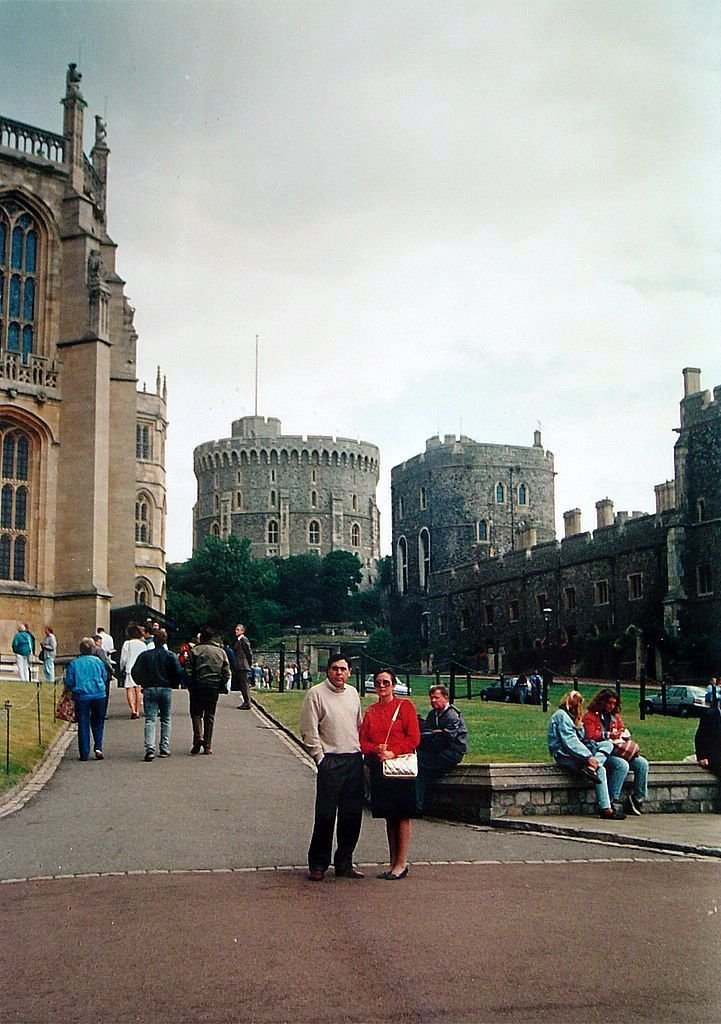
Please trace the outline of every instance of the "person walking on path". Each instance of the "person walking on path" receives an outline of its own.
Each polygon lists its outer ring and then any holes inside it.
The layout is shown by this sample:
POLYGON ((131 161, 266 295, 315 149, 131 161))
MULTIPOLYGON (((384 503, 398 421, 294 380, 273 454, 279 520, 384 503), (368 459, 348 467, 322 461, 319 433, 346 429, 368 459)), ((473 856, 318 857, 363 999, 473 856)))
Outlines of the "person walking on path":
POLYGON ((55 660, 57 653, 57 640, 54 634, 52 627, 46 625, 44 628, 44 636, 41 642, 41 655, 43 666, 44 680, 51 683, 55 681, 55 660))
POLYGON ((79 655, 68 664, 65 675, 65 685, 71 692, 75 703, 78 732, 79 761, 88 761, 90 750, 90 732, 92 731, 95 759, 104 760, 103 749, 105 711, 105 686, 106 672, 103 663, 95 654, 95 642, 87 637, 81 640, 79 646, 79 655))
POLYGON ((159 757, 170 757, 172 690, 180 687, 183 679, 183 672, 176 654, 167 649, 167 632, 159 627, 154 636, 154 646, 138 656, 132 668, 133 679, 140 685, 143 692, 143 704, 145 717, 144 734, 145 755, 143 759, 147 762, 153 761, 155 756, 156 722, 160 715, 160 736, 159 757))
POLYGON ((198 635, 198 642, 191 651, 186 666, 187 683, 189 694, 190 712, 193 729, 193 742, 190 754, 197 755, 202 750, 205 755, 213 754, 212 740, 217 702, 220 694, 226 692, 231 673, 229 662, 226 653, 215 639, 214 632, 211 627, 205 625, 198 635))
POLYGON ((143 639, 143 629, 137 623, 130 623, 126 630, 126 639, 122 646, 119 664, 119 669, 132 719, 139 719, 141 710, 141 691, 132 676, 132 670, 135 660, 148 648, 143 639))
POLYGON ((413 753, 419 745, 420 733, 417 713, 412 701, 394 696, 394 690, 397 680, 394 672, 388 668, 375 672, 374 685, 379 701, 367 707, 360 733, 360 745, 370 770, 371 812, 374 818, 385 818, 389 851, 389 869, 381 872, 377 877, 386 880, 401 880, 408 875, 408 852, 411 835, 411 819, 419 816, 416 799, 416 777, 387 778, 382 771, 383 762, 400 755, 413 753))
POLYGON ((356 689, 347 685, 350 671, 347 659, 341 655, 334 655, 328 660, 325 680, 307 690, 301 709, 300 726, 303 743, 317 765, 317 781, 313 832, 308 850, 309 880, 321 882, 330 865, 334 830, 337 832, 337 847, 333 859, 335 876, 357 879, 364 875, 353 866, 353 856, 360 834, 363 806, 363 765, 359 737, 361 714, 360 700, 356 689))
POLYGON ((30 658, 34 651, 34 639, 25 623, 19 623, 17 631, 12 640, 12 650, 15 656, 18 674, 20 681, 30 681, 30 658))
POLYGON ((232 644, 234 659, 231 687, 235 690, 241 690, 243 701, 237 708, 244 710, 251 709, 249 690, 249 676, 253 663, 253 656, 251 646, 245 634, 245 628, 242 623, 235 626, 235 639, 232 644))

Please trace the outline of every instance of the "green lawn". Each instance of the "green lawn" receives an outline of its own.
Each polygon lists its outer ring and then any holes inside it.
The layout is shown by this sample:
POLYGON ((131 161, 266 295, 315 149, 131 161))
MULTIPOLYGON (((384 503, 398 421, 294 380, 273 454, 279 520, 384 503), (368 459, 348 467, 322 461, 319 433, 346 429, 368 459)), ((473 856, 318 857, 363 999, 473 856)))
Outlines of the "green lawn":
POLYGON ((0 684, 0 792, 14 785, 35 766, 64 723, 56 722, 54 718, 54 698, 59 699, 63 687, 58 686, 54 695, 53 685, 43 684, 39 687, 40 701, 40 736, 38 730, 37 686, 33 683, 4 683, 0 684), (7 771, 8 725, 6 702, 10 702, 9 771, 7 771))
MULTIPOLYGON (((569 687, 553 686, 549 692, 549 711, 545 715, 539 706, 483 702, 476 696, 469 702, 465 696, 465 679, 457 687, 456 705, 466 721, 469 735, 469 751, 465 760, 472 762, 498 762, 549 761, 546 743, 547 724, 551 713, 557 708, 559 699, 569 687)), ((655 715, 640 722, 638 708, 638 690, 624 688, 622 714, 642 752, 650 760, 681 760, 694 751, 693 739, 697 724, 697 720, 655 715)), ((304 693, 297 691, 282 694, 265 690, 253 692, 255 699, 292 731, 299 735, 299 714, 304 693)), ((411 680, 413 692, 412 699, 421 714, 425 715, 430 707, 427 695, 428 677, 415 677, 411 680)), ((598 687, 580 685, 586 701, 597 691, 598 687)), ((369 695, 361 701, 365 706, 375 700, 375 695, 369 695)), ((478 693, 478 683, 474 680, 474 694, 478 693)))

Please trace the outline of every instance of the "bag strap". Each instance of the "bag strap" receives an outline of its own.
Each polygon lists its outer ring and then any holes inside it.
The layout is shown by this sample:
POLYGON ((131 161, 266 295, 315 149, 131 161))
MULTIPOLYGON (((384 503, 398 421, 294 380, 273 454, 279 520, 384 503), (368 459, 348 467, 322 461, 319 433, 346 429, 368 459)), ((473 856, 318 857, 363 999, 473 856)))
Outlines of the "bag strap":
POLYGON ((387 746, 391 730, 398 716, 402 702, 400 700, 391 719, 390 724, 386 738, 384 742, 384 746, 387 746))

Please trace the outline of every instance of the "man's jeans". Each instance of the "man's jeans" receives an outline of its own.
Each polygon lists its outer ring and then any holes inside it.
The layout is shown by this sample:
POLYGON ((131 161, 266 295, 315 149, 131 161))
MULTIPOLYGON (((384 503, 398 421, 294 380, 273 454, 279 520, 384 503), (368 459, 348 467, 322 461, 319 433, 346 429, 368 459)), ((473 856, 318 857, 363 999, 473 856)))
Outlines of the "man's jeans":
POLYGON ((160 714, 160 753, 170 753, 171 718, 172 690, 168 687, 145 687, 143 691, 143 702, 145 718, 144 733, 144 740, 146 751, 155 751, 156 719, 160 714))

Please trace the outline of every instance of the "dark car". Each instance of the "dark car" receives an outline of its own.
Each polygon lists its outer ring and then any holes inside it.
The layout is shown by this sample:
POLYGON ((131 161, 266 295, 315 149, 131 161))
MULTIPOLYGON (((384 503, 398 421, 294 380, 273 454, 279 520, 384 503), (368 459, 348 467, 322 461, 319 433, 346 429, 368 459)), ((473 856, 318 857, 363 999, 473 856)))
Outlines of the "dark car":
MULTIPOLYGON (((679 685, 666 687, 666 714, 678 715, 682 717, 698 716, 699 710, 705 707, 705 689, 697 686, 679 685)), ((662 696, 660 692, 645 699, 643 707, 646 714, 663 713, 662 696)))
POLYGON ((505 677, 503 685, 499 683, 483 688, 480 692, 481 701, 500 701, 508 703, 519 703, 516 689, 517 677, 505 677))

